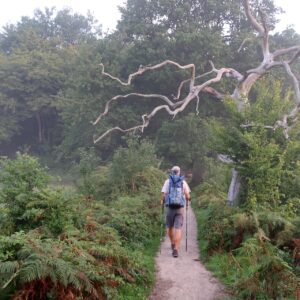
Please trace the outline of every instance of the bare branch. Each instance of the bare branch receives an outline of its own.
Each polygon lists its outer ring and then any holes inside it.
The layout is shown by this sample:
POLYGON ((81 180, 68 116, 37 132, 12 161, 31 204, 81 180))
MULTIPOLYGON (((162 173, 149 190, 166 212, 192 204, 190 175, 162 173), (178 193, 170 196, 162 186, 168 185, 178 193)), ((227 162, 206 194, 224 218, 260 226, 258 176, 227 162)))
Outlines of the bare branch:
MULTIPOLYGON (((236 70, 231 68, 226 68, 226 76, 235 78, 239 81, 243 80, 244 76, 236 70)), ((196 76, 195 79, 196 80, 197 80, 215 72, 216 73, 220 72, 218 71, 220 70, 216 69, 212 61, 209 61, 210 65, 211 63, 212 70, 200 75, 196 76)), ((219 99, 223 98, 224 95, 211 88, 212 89, 208 89, 204 92, 208 92, 215 96, 219 99)), ((177 96, 173 98, 175 100, 179 99, 181 92, 181 90, 184 84, 190 81, 190 79, 189 79, 181 82, 179 86, 177 96)))
MULTIPOLYGON (((300 49, 300 45, 296 45, 298 46, 293 46, 288 48, 280 49, 276 51, 273 52, 273 57, 276 58, 282 55, 288 54, 294 52, 298 52, 300 49)), ((299 56, 298 54, 297 58, 299 56)))
POLYGON ((288 62, 283 62, 283 64, 287 73, 291 79, 293 84, 295 94, 298 105, 300 104, 300 92, 299 83, 296 77, 293 73, 288 62))
POLYGON ((293 56, 288 62, 289 65, 294 63, 294 62, 300 55, 300 46, 299 49, 296 53, 295 51, 295 54, 293 56))
MULTIPOLYGON (((193 99, 197 99, 199 102, 199 94, 203 89, 206 92, 211 91, 212 94, 213 89, 208 89, 208 85, 219 82, 224 74, 229 74, 231 77, 236 71, 230 68, 222 68, 219 70, 217 70, 211 61, 212 68, 214 72, 217 72, 216 76, 197 86, 193 86, 190 90, 189 94, 182 100, 178 102, 173 102, 167 97, 163 95, 157 94, 148 94, 132 93, 125 95, 118 95, 114 97, 107 102, 104 110, 92 124, 95 125, 108 113, 112 102, 120 100, 125 99, 131 96, 135 96, 145 98, 157 98, 162 100, 168 104, 166 105, 161 105, 154 108, 150 114, 142 116, 143 123, 128 129, 123 129, 119 127, 115 127, 108 130, 95 140, 94 138, 94 143, 98 142, 111 132, 116 131, 127 132, 139 129, 143 131, 144 128, 148 126, 150 120, 155 114, 161 110, 166 110, 168 114, 173 116, 174 119, 178 113, 183 111, 187 106, 193 99)), ((197 111, 198 106, 197 104, 196 111, 197 111)))
POLYGON ((255 127, 260 128, 258 127, 262 128, 269 129, 274 129, 274 126, 264 125, 260 124, 256 124, 250 123, 252 124, 241 124, 240 127, 243 128, 251 128, 255 127))
POLYGON ((198 95, 196 95, 197 100, 196 107, 196 115, 200 114, 199 113, 199 105, 200 99, 198 95))
MULTIPOLYGON (((184 84, 191 81, 191 79, 187 79, 187 80, 182 81, 179 86, 178 89, 177 96, 173 98, 175 99, 173 100, 178 100, 180 98, 182 87, 183 89, 184 84)), ((195 77, 195 80, 197 80, 206 76, 216 71, 214 69, 205 73, 195 77)))
POLYGON ((265 34, 268 34, 269 30, 267 22, 268 17, 267 15, 263 10, 259 9, 258 11, 261 19, 262 25, 264 29, 265 34))
POLYGON ((150 121, 159 111, 165 109, 168 113, 168 114, 173 116, 173 119, 180 112, 182 112, 186 107, 197 95, 193 94, 189 94, 182 102, 182 105, 174 110, 171 110, 169 106, 167 105, 163 105, 155 107, 150 114, 146 115, 146 114, 142 116, 143 122, 142 124, 126 129, 123 129, 119 127, 115 127, 110 129, 105 132, 99 137, 96 139, 94 139, 94 143, 96 143, 103 139, 103 138, 109 134, 114 131, 128 132, 140 129, 143 133, 144 128, 148 126, 150 121))
POLYGON ((129 93, 131 94, 122 95, 118 95, 114 97, 108 101, 107 102, 103 113, 100 114, 94 122, 91 123, 94 125, 96 125, 102 118, 104 116, 108 113, 112 102, 115 101, 119 100, 123 100, 132 96, 135 96, 143 98, 157 98, 161 99, 166 102, 169 106, 174 107, 176 107, 182 103, 180 102, 174 103, 167 97, 163 95, 157 94, 149 94, 133 93, 129 93))
POLYGON ((211 87, 204 87, 202 91, 210 94, 216 98, 222 100, 225 98, 225 94, 220 93, 220 92, 215 89, 211 87))
POLYGON ((95 139, 94 137, 94 144, 98 143, 101 140, 106 136, 115 131, 127 132, 134 131, 136 129, 140 129, 141 125, 137 126, 127 129, 123 129, 119 127, 117 127, 111 128, 102 134, 102 135, 95 139))
POLYGON ((227 202, 228 200, 229 205, 233 205, 238 194, 239 194, 239 190, 241 183, 239 174, 237 170, 233 169, 232 172, 232 177, 227 197, 227 202))
POLYGON ((245 38, 237 51, 239 53, 243 48, 246 43, 253 40, 253 38, 245 38))
POLYGON ((243 0, 243 3, 245 10, 246 15, 248 19, 251 23, 254 28, 259 34, 260 38, 261 36, 263 40, 261 47, 262 45, 263 57, 264 55, 264 60, 268 59, 268 56, 270 52, 269 49, 269 31, 267 25, 267 15, 263 12, 260 9, 259 11, 261 18, 262 25, 260 24, 252 14, 250 9, 249 0, 243 0))
POLYGON ((243 0, 243 3, 245 10, 246 15, 248 19, 251 23, 252 25, 258 33, 262 36, 264 36, 265 35, 265 31, 264 27, 260 24, 258 22, 252 14, 250 8, 249 1, 247 0, 243 0))
POLYGON ((293 73, 290 67, 289 62, 286 61, 281 63, 284 67, 287 73, 291 79, 293 84, 296 100, 296 105, 290 113, 283 116, 282 120, 279 120, 275 123, 274 128, 276 129, 280 127, 283 128, 283 132, 286 138, 288 139, 289 137, 289 133, 294 126, 295 126, 297 119, 298 121, 298 116, 300 109, 300 92, 299 83, 296 77, 293 73), (289 119, 290 121, 290 126, 288 123, 289 119))
POLYGON ((211 85, 211 84, 219 82, 224 74, 230 76, 228 77, 240 78, 241 74, 235 70, 231 68, 222 68, 218 70, 213 66, 214 69, 217 74, 216 77, 210 79, 200 85, 194 87, 199 92, 205 88, 211 85))
POLYGON ((232 164, 234 162, 230 157, 230 156, 223 154, 218 154, 217 156, 218 160, 219 160, 224 163, 227 164, 232 164))
POLYGON ((158 64, 151 66, 140 66, 140 68, 135 72, 129 75, 127 82, 125 82, 114 76, 104 71, 104 66, 101 62, 100 66, 102 67, 102 75, 108 76, 110 78, 117 81, 121 84, 125 86, 129 86, 134 78, 140 75, 141 75, 147 71, 159 69, 165 65, 169 64, 177 66, 180 69, 191 69, 191 83, 194 84, 195 76, 195 66, 194 64, 190 64, 182 66, 176 62, 170 60, 166 60, 158 64))

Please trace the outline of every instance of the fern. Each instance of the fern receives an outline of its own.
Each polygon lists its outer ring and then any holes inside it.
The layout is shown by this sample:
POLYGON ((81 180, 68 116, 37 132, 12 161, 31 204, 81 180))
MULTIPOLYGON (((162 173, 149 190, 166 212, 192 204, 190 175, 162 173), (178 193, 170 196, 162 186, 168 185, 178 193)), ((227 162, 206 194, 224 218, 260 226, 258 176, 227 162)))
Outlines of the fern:
POLYGON ((291 296, 296 289, 299 282, 299 280, 292 271, 291 266, 283 259, 284 255, 283 252, 268 242, 262 232, 251 239, 250 237, 237 252, 237 259, 241 267, 239 274, 239 279, 236 283, 237 288, 241 290, 241 295, 246 295, 254 297, 261 297, 264 295, 272 299, 280 296, 285 297, 291 296))

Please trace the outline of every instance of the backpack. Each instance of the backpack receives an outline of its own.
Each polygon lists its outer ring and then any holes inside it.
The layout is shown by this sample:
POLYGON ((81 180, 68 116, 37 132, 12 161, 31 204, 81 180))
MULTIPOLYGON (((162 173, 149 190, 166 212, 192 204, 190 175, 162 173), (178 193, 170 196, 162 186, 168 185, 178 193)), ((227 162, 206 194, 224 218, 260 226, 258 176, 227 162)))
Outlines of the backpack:
POLYGON ((174 208, 180 208, 185 206, 185 197, 183 189, 183 184, 184 176, 173 175, 169 175, 169 192, 166 197, 165 202, 167 207, 174 208))

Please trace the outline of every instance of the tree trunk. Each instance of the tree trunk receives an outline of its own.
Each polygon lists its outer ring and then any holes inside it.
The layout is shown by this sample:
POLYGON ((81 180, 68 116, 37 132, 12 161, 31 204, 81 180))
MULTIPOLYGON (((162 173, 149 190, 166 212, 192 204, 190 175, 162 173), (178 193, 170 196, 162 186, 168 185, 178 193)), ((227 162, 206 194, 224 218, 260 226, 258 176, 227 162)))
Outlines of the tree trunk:
POLYGON ((234 168, 232 171, 232 176, 230 186, 229 188, 227 200, 229 205, 232 206, 236 204, 237 200, 240 190, 240 186, 241 186, 239 173, 234 168))
POLYGON ((40 112, 37 112, 36 115, 38 130, 38 142, 41 143, 42 143, 43 139, 43 133, 42 122, 40 112))
POLYGON ((204 163, 200 161, 201 162, 198 162, 193 165, 192 174, 192 179, 190 183, 190 186, 193 187, 198 185, 202 182, 204 177, 205 169, 204 163))

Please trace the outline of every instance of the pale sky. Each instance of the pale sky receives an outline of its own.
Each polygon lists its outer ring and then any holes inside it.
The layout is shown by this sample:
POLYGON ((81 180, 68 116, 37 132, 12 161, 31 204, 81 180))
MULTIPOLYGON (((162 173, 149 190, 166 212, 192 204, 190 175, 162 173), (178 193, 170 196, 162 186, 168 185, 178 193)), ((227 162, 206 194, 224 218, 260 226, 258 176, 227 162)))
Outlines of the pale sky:
MULTIPOLYGON (((103 27, 104 31, 114 29, 120 16, 117 6, 119 5, 123 5, 126 0, 71 0, 2 0, 0 15, 0 28, 1 28, 8 23, 15 23, 20 20, 21 16, 32 16, 34 9, 38 8, 51 7, 55 6, 57 9, 61 9, 65 7, 70 7, 74 11, 85 15, 89 9, 91 12, 103 27)), ((296 31, 300 33, 300 0, 275 0, 275 3, 283 8, 286 12, 285 16, 282 16, 282 21, 276 29, 280 31, 284 29, 288 25, 293 24, 296 31)))
POLYGON ((1 28, 8 23, 15 23, 20 20, 21 16, 33 16, 34 9, 41 8, 42 10, 46 7, 55 7, 59 10, 66 7, 71 8, 74 12, 78 12, 86 16, 88 9, 92 14, 103 26, 103 31, 115 29, 118 19, 120 19, 120 15, 119 11, 117 7, 121 5, 122 6, 126 0, 5 0, 1 0, 4 2, 1 4, 0 17, 0 26, 1 28))

